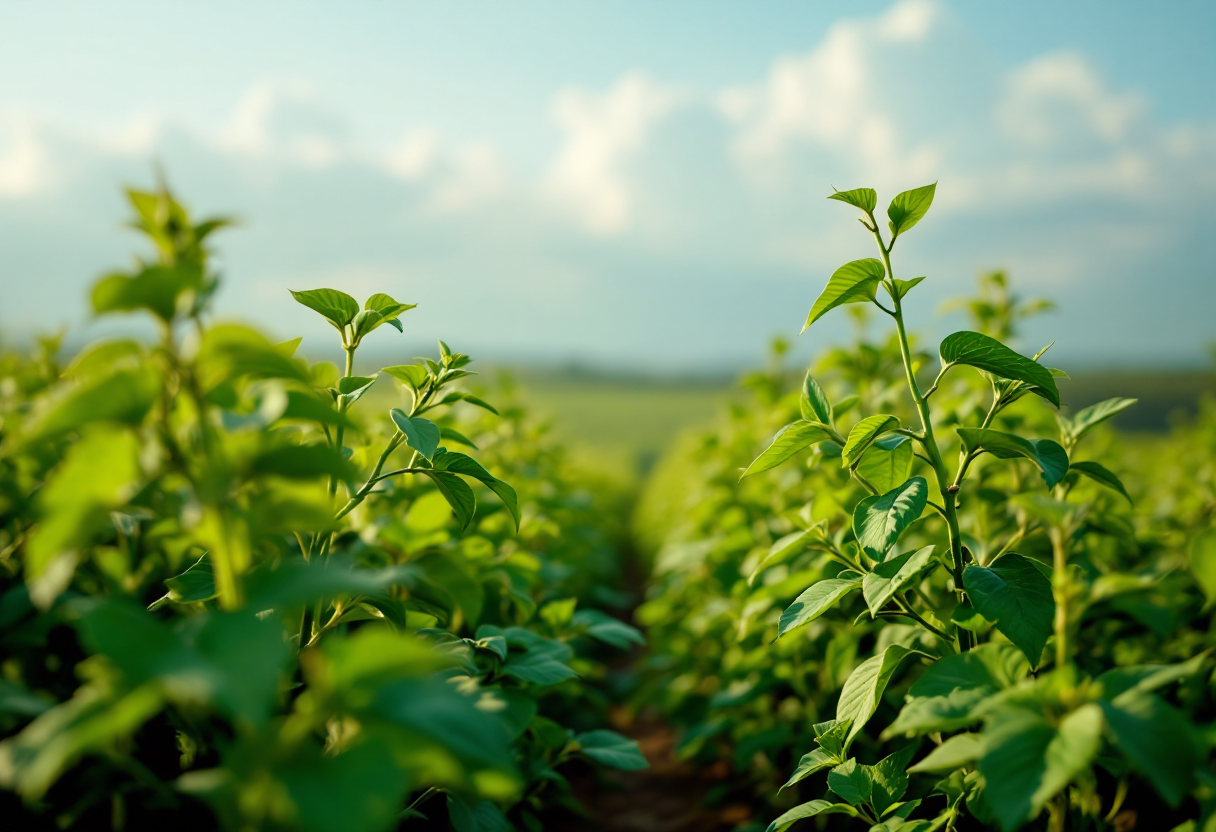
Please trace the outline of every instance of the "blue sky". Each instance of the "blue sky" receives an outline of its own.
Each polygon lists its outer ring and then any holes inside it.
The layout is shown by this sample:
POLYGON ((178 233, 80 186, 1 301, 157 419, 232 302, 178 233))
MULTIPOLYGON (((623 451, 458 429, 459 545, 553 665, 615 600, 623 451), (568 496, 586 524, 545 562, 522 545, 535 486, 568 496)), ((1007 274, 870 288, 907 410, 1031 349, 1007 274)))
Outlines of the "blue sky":
MULTIPOLYGON (((319 348, 333 332, 290 303, 286 289, 331 285, 361 296, 379 290, 418 304, 404 338, 386 333, 382 349, 409 352, 436 337, 487 358, 670 370, 728 370, 758 359, 771 334, 793 335, 832 269, 871 250, 848 210, 822 198, 833 187, 876 186, 881 196, 938 179, 940 196, 928 219, 900 244, 896 265, 902 276, 929 275, 911 299, 919 330, 933 338, 961 325, 936 311, 945 298, 969 290, 979 269, 1006 266, 1023 293, 1051 295, 1060 309, 1027 328, 1025 350, 1055 339, 1056 364, 1200 364, 1212 338, 1216 280, 1206 246, 1216 195, 1216 4, 1196 3, 739 2, 253 3, 10 2, 0 5, 0 321, 9 340, 67 322, 81 335, 102 331, 86 314, 86 288, 104 269, 125 263, 137 241, 122 228, 121 184, 148 184, 157 159, 185 201, 199 211, 237 213, 244 226, 219 238, 226 279, 219 310, 319 348)), ((840 316, 798 339, 803 354, 848 334, 840 316)))

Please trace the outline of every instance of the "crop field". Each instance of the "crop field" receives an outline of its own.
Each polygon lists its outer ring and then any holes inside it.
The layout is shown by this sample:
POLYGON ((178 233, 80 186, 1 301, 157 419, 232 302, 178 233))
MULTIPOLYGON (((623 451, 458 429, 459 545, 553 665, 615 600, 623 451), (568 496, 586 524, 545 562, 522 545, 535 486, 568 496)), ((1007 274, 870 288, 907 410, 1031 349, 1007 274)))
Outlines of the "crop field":
POLYGON ((1216 403, 1210 371, 1073 371, 1007 346, 1042 305, 1023 300, 1000 271, 963 302, 971 323, 931 345, 908 337, 931 322, 905 319, 903 300, 922 281, 895 243, 933 221, 934 184, 896 194, 885 209, 868 187, 830 195, 874 255, 840 265, 809 309, 807 328, 853 304, 867 304, 889 326, 795 366, 776 348, 767 366, 729 380, 610 377, 574 372, 489 369, 441 340, 425 359, 364 371, 368 357, 423 313, 406 298, 305 286, 281 297, 329 323, 340 362, 310 361, 288 342, 213 315, 225 221, 192 216, 167 188, 128 192, 131 223, 143 237, 134 266, 100 277, 88 298, 95 315, 152 322, 156 338, 108 337, 67 355, 56 337, 0 355, 0 828, 27 830, 298 830, 312 832, 616 830, 646 832, 1201 830, 1216 830, 1216 644, 1216 403))

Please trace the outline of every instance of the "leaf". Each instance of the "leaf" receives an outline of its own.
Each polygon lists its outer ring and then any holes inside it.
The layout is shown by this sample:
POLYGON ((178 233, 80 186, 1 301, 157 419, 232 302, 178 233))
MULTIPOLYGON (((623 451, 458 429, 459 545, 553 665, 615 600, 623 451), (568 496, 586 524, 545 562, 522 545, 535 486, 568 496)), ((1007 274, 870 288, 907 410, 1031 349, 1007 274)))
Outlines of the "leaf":
POLYGON ((278 773, 295 807, 300 832, 380 832, 391 827, 407 792, 407 776, 397 765, 389 741, 383 737, 366 737, 336 755, 300 755, 285 765, 278 773))
MULTIPOLYGON (((517 495, 512 486, 494 477, 478 463, 466 455, 441 449, 433 454, 432 463, 435 470, 446 471, 472 477, 485 485, 499 497, 507 508, 518 531, 520 520, 520 514, 517 495)), ((415 418, 412 422, 426 421, 415 418)))
POLYGON ((824 424, 831 424, 831 404, 826 394, 808 371, 805 377, 800 398, 800 407, 803 418, 808 421, 817 421, 824 424))
POLYGON ((855 759, 851 759, 846 762, 833 768, 827 776, 827 785, 830 790, 854 806, 865 802, 869 799, 873 785, 865 768, 857 764, 855 759))
POLYGON ((814 800, 795 807, 781 815, 767 827, 766 832, 785 832, 797 821, 821 815, 836 814, 843 814, 853 817, 860 817, 858 811, 846 803, 834 803, 824 800, 814 800))
POLYGON ((842 467, 851 467, 859 461, 862 455, 874 442, 878 437, 899 427, 900 423, 897 417, 884 414, 877 414, 865 418, 856 423, 851 430, 842 451, 842 467))
POLYGON ((1021 652, 1010 645, 998 643, 985 643, 965 652, 946 656, 928 666, 910 689, 908 694, 913 697, 932 697, 945 695, 956 690, 984 690, 993 692, 1011 687, 1029 674, 1030 669, 1021 652))
POLYGON ((813 306, 803 327, 803 332, 830 310, 842 305, 874 300, 877 288, 885 273, 885 269, 881 261, 871 258, 849 262, 835 271, 813 306))
POLYGON ((407 416, 400 408, 394 408, 389 412, 392 420, 405 436, 407 444, 427 459, 431 460, 438 449, 441 436, 439 428, 432 422, 424 418, 407 416))
POLYGON ((812 621, 826 612, 838 601, 846 595, 862 586, 862 581, 860 577, 844 579, 835 578, 819 581, 806 590, 783 612, 779 624, 778 639, 791 631, 812 621))
POLYGON ((426 367, 418 364, 409 364, 382 368, 382 372, 386 373, 400 381, 416 393, 424 387, 430 377, 426 367))
POLYGON ((857 474, 881 493, 889 491, 907 480, 911 473, 914 454, 912 443, 908 437, 900 435, 890 435, 878 438, 862 456, 856 467, 857 474))
POLYGON ((901 299, 906 296, 909 291, 921 282, 926 279, 923 275, 909 280, 895 279, 893 281, 896 288, 896 296, 901 299))
POLYGON ((838 758, 822 748, 817 748, 802 757, 796 769, 789 779, 779 790, 789 787, 824 769, 840 764, 838 758))
POLYGON ((887 210, 893 237, 897 237, 917 224, 924 216, 931 206, 935 193, 936 183, 899 193, 891 202, 887 210))
POLYGON ((1147 778, 1170 807, 1176 807, 1191 791, 1195 781, 1195 774, 1204 764, 1205 756, 1197 746, 1195 739, 1199 731, 1183 714, 1157 696, 1134 689, 1117 697, 1113 702, 1103 700, 1099 703, 1116 743, 1133 768, 1147 778))
POLYGON ((870 658, 854 669, 843 686, 837 706, 836 721, 850 721, 850 726, 845 742, 846 749, 876 710, 887 685, 902 659, 915 652, 899 644, 891 644, 881 653, 870 658))
POLYGON ((406 304, 398 302, 389 295, 382 293, 376 293, 369 297, 364 305, 364 310, 374 310, 380 314, 382 321, 395 327, 400 333, 404 328, 398 318, 400 314, 411 309, 416 308, 417 304, 406 304))
POLYGON ((1088 767, 1101 746, 1103 715, 1098 705, 1090 703, 1082 706, 1064 717, 1056 728, 1039 712, 1015 711, 994 724, 984 734, 985 752, 978 764, 986 782, 985 799, 994 811, 1003 830, 1011 832, 1038 814, 1046 803, 1088 767))
POLYGON ((868 213, 872 212, 876 208, 877 198, 875 190, 870 188, 861 188, 845 191, 839 191, 834 189, 834 193, 828 196, 829 199, 841 201, 854 206, 868 213))
POLYGON ((969 365, 1006 379, 1022 381, 1041 390, 1046 399, 1058 407, 1060 403, 1058 388, 1050 369, 1014 351, 996 339, 976 332, 960 331, 947 336, 941 343, 939 350, 943 368, 956 364, 969 365))
POLYGON ((351 323, 360 311, 357 301, 348 294, 333 289, 324 288, 312 290, 299 291, 289 290, 296 301, 320 314, 327 319, 339 330, 351 323))
POLYGON ((536 641, 528 647, 524 653, 510 653, 503 669, 504 674, 528 683, 544 686, 555 685, 579 675, 565 663, 572 658, 572 651, 567 644, 538 637, 536 641))
POLYGON ((873 785, 870 800, 871 804, 880 816, 885 814, 896 805, 906 792, 909 781, 906 770, 911 759, 920 743, 912 742, 888 756, 875 765, 863 767, 867 772, 873 785))
POLYGON ((447 472, 426 470, 424 473, 432 479, 441 493, 452 508, 463 530, 467 528, 476 511, 476 499, 471 489, 459 476, 447 472))
POLYGON ((196 268, 155 265, 147 267, 134 275, 112 274, 101 279, 94 286, 91 298, 94 312, 98 314, 143 310, 149 311, 165 322, 172 321, 176 314, 178 297, 185 289, 198 287, 202 276, 196 268))
POLYGON ((971 763, 984 754, 984 741, 982 735, 970 733, 963 733, 950 738, 932 750, 928 755, 907 771, 911 772, 948 773, 971 763))
POLYGON ((293 479, 307 479, 329 476, 345 481, 353 478, 355 474, 353 467, 332 447, 321 444, 284 446, 264 451, 252 459, 249 470, 255 475, 275 475, 293 479))
POLYGON ((1015 553, 1007 553, 990 567, 968 566, 964 572, 963 583, 973 606, 986 619, 995 623, 997 629, 1025 654, 1032 667, 1038 665, 1044 647, 1052 631, 1055 609, 1051 583, 1027 558, 1015 553))
POLYGON ((1124 486, 1117 476, 1099 463, 1092 461, 1070 463, 1070 470, 1076 471, 1120 494, 1131 503, 1131 499, 1124 486))
POLYGON ((1030 440, 1011 434, 989 429, 967 428, 956 428, 964 448, 967 452, 988 452, 1001 459, 1023 457, 1035 462, 1042 472, 1043 478, 1049 488, 1053 488, 1062 481, 1068 470, 1069 464, 1067 453, 1058 443, 1048 439, 1030 440))
POLYGON ((641 646, 645 645, 645 638, 640 630, 599 610, 589 609, 576 611, 571 622, 577 626, 584 627, 587 635, 600 641, 622 650, 628 650, 635 645, 641 646))
POLYGON ((1197 674, 1208 660, 1210 651, 1205 651, 1184 662, 1170 665, 1155 664, 1119 667, 1113 668, 1101 674, 1096 680, 1102 685, 1104 698, 1112 700, 1128 691, 1149 692, 1197 674))
POLYGON ((478 446, 467 437, 454 429, 440 426, 441 439, 464 445, 474 450, 478 450, 478 446))
POLYGON ((513 832, 514 828, 498 807, 488 800, 481 800, 471 805, 458 795, 448 792, 447 797, 449 819, 455 832, 513 832))
POLYGON ((156 374, 147 369, 122 370, 70 391, 53 401, 32 419, 29 435, 31 439, 42 439, 77 430, 87 424, 102 422, 135 426, 140 425, 160 395, 161 382, 156 374))
POLYGON ((211 564, 209 558, 205 554, 181 574, 165 580, 168 593, 149 606, 149 610, 155 610, 169 601, 182 604, 203 602, 215 598, 218 593, 211 564))
POLYGON ((327 402, 311 394, 293 390, 287 392, 287 404, 279 418, 286 420, 308 421, 329 425, 340 425, 348 429, 356 429, 357 425, 343 414, 336 410, 327 402))
POLYGON ((823 533, 818 523, 815 527, 785 535, 774 543, 749 576, 748 581, 749 586, 753 585, 756 578, 765 568, 782 562, 791 557, 804 551, 815 543, 823 540, 823 533))
POLYGON ((1189 569, 1207 599, 1210 606, 1216 599, 1216 531, 1207 531, 1194 536, 1190 541, 1187 549, 1189 569))
POLYGON ((739 479, 768 470, 786 461, 796 453, 817 442, 830 438, 829 433, 821 427, 806 421, 798 421, 785 426, 775 435, 768 448, 759 455, 741 475, 739 479))
POLYGON ((1085 408, 1078 412, 1069 422, 1069 433, 1075 442, 1099 424, 1109 419, 1138 402, 1138 399, 1122 398, 1111 398, 1085 408))
POLYGON ((859 544, 872 560, 881 562, 906 529, 919 518, 927 503, 928 485, 923 477, 914 477, 896 488, 881 495, 870 496, 858 503, 854 511, 852 525, 859 544))
POLYGON ((650 767, 648 762, 642 753, 636 741, 609 730, 595 730, 575 735, 574 740, 580 747, 581 753, 597 762, 619 770, 632 771, 644 770, 650 767))
POLYGON ((499 415, 499 411, 491 405, 478 397, 466 393, 462 394, 462 399, 466 402, 496 415, 499 415))
POLYGON ((863 595, 873 617, 897 594, 902 591, 928 568, 936 564, 932 559, 934 545, 929 545, 913 552, 909 552, 878 564, 872 572, 864 576, 863 583, 863 595))

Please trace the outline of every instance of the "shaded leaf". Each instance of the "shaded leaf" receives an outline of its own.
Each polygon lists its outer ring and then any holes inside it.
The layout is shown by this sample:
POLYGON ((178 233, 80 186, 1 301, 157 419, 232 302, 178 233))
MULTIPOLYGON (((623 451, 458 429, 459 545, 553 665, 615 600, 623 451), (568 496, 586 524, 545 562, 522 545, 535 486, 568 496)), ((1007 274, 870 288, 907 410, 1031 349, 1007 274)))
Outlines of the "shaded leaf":
POLYGON ((989 429, 957 428, 964 450, 990 453, 998 458, 1007 459, 1022 457, 1033 461, 1040 469, 1048 488, 1054 488, 1067 474, 1069 463, 1067 452, 1057 443, 1049 439, 1030 440, 1011 434, 989 429))
POLYGON ((990 567, 968 566, 964 571, 963 582, 972 604, 984 618, 995 623, 997 629, 1022 651, 1032 666, 1037 666, 1046 643, 1052 632, 1055 609, 1051 583, 1027 558, 1015 553, 1007 553, 990 567))

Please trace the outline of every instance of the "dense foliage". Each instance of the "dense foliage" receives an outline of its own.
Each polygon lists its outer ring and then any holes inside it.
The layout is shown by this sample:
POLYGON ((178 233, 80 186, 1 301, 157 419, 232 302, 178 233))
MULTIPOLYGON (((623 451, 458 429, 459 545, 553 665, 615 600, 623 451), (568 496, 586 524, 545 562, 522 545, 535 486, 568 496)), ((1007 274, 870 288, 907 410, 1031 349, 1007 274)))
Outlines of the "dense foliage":
POLYGON ((356 376, 356 353, 366 338, 401 329, 409 305, 379 293, 362 303, 333 288, 292 293, 334 326, 345 357, 344 368, 294 357, 299 341, 276 344, 247 326, 212 321, 208 310, 220 282, 209 261, 211 235, 227 224, 219 218, 196 223, 164 188, 129 194, 137 227, 153 245, 153 255, 96 283, 90 300, 97 315, 136 313, 156 321, 159 340, 115 339, 92 344, 62 368, 52 339, 31 357, 5 355, 0 372, 0 780, 0 814, 23 828, 215 828, 359 832, 413 826, 459 830, 540 829, 553 806, 577 810, 560 769, 575 757, 623 770, 646 767, 635 743, 604 729, 603 659, 642 642, 639 632, 605 611, 620 598, 613 523, 569 474, 559 452, 518 407, 499 410, 468 390, 470 358, 439 343, 439 355, 356 376), (372 413, 368 406, 388 396, 401 405, 372 413))
POLYGON ((923 279, 896 279, 890 261, 895 242, 926 214, 935 192, 931 186, 898 195, 888 209, 890 235, 880 232, 872 189, 834 193, 832 198, 857 207, 880 255, 838 268, 810 312, 806 326, 843 304, 871 304, 893 320, 889 340, 830 351, 791 389, 779 367, 748 379, 754 401, 734 408, 727 424, 680 449, 653 478, 638 515, 642 536, 661 542, 648 599, 638 613, 653 645, 642 703, 657 707, 685 729, 682 753, 702 762, 728 755, 737 773, 732 784, 773 805, 771 832, 813 817, 833 828, 924 830, 989 826, 1011 830, 1028 823, 1053 828, 1163 828, 1211 816, 1209 597, 1216 588, 1216 546, 1209 530, 1213 505, 1211 412, 1164 447, 1130 448, 1101 425, 1134 401, 1116 398, 1079 411, 1062 410, 1056 379, 1064 374, 1007 347, 1019 318, 1043 307, 1013 301, 1000 274, 987 278, 982 296, 966 304, 976 328, 946 337, 933 357, 916 349, 905 328, 902 299, 923 279), (1125 463, 1145 477, 1122 482, 1125 463))

